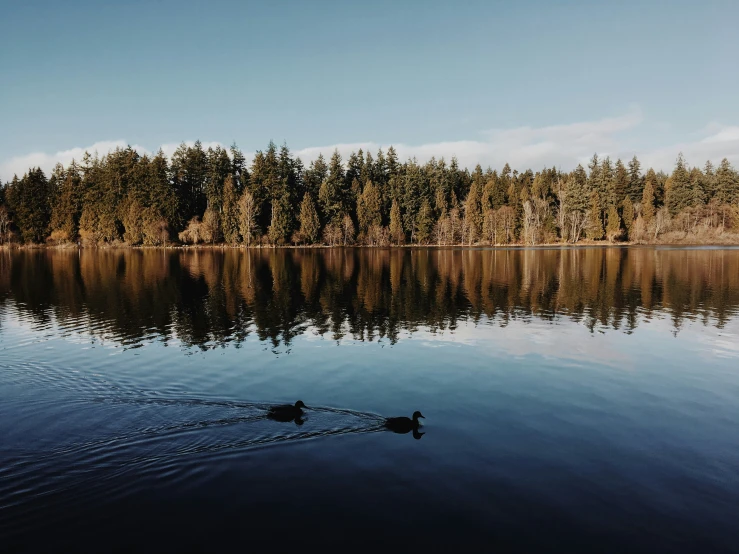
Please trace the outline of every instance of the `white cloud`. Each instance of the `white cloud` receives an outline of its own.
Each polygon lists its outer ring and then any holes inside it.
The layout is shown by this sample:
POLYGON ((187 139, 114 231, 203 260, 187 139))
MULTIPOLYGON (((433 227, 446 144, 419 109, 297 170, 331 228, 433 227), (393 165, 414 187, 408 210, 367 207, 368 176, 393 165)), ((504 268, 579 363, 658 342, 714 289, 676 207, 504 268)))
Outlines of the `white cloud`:
MULTIPOLYGON (((536 127, 525 126, 507 129, 494 129, 482 132, 483 139, 432 143, 419 145, 394 144, 401 160, 415 157, 422 163, 433 157, 447 159, 456 156, 461 167, 473 168, 478 163, 485 167, 501 168, 506 162, 516 169, 537 169, 554 166, 569 171, 580 163, 585 165, 596 151, 601 157, 629 159, 636 153, 644 166, 671 171, 679 152, 683 153, 690 164, 702 166, 708 158, 716 163, 726 156, 734 165, 739 165, 739 127, 725 126, 714 124, 702 131, 703 137, 693 142, 676 143, 645 150, 635 150, 624 135, 638 131, 644 120, 639 108, 634 108, 625 115, 563 125, 536 127)), ((345 159, 351 152, 361 148, 374 154, 381 147, 386 151, 389 145, 369 142, 307 148, 296 151, 306 164, 322 153, 327 158, 336 148, 345 159)))
MULTIPOLYGON (((716 163, 726 156, 735 166, 739 164, 739 127, 712 123, 698 133, 698 137, 692 141, 657 145, 653 148, 636 150, 629 142, 641 130, 644 119, 639 107, 632 107, 625 115, 596 120, 540 127, 524 126, 506 129, 493 129, 481 132, 481 139, 427 143, 418 145, 394 144, 401 160, 416 157, 422 164, 432 157, 449 159, 456 155, 461 167, 473 168, 478 163, 485 167, 501 168, 506 162, 516 169, 551 167, 555 166, 565 170, 573 169, 579 162, 585 164, 594 152, 616 158, 628 159, 636 153, 645 167, 653 167, 658 170, 671 170, 679 151, 684 154, 689 164, 702 166, 709 159, 716 163)), ((74 158, 79 160, 85 151, 96 151, 102 155, 115 148, 127 146, 125 140, 99 142, 85 148, 74 148, 52 154, 34 153, 9 159, 0 164, 0 178, 7 180, 14 174, 22 175, 31 167, 39 166, 48 173, 58 161, 67 164, 74 158)), ((372 142, 356 142, 300 149, 293 152, 307 164, 321 153, 328 158, 336 148, 345 160, 351 152, 361 148, 374 154, 381 148, 386 152, 389 145, 372 142)), ((166 155, 171 156, 180 143, 167 143, 160 146, 166 155)), ((140 153, 151 153, 159 149, 134 146, 140 153)), ((204 147, 217 146, 218 142, 205 142, 204 147)), ((245 153, 248 160, 252 154, 245 153)))
POLYGON ((651 150, 638 155, 644 167, 653 167, 657 169, 671 170, 674 166, 678 153, 682 152, 689 165, 702 167, 708 159, 716 165, 725 157, 736 167, 739 163, 739 127, 714 124, 704 131, 712 133, 694 142, 684 142, 651 150))

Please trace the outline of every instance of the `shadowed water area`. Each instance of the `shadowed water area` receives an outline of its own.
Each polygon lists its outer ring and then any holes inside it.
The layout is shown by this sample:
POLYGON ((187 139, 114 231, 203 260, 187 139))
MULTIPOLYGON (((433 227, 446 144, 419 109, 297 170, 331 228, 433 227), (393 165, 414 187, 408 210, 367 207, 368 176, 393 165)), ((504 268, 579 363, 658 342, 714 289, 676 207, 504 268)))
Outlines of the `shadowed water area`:
POLYGON ((0 251, 0 537, 12 550, 141 551, 215 551, 238 543, 244 550, 324 545, 333 549, 481 547, 506 551, 729 552, 739 548, 736 520, 739 492, 739 248, 642 248, 552 249, 52 250, 0 251), (396 434, 384 428, 385 416, 410 416, 417 409, 426 417, 417 433, 396 434), (297 422, 267 418, 270 407, 299 400, 309 406, 297 422))

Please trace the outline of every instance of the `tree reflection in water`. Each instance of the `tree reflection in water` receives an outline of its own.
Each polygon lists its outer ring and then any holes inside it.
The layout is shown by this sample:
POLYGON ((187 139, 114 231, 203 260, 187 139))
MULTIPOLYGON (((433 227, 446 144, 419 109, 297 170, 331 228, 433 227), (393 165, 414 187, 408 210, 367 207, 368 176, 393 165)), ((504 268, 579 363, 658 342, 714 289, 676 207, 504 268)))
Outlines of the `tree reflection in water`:
POLYGON ((584 323, 590 330, 609 328, 629 332, 654 314, 669 315, 676 330, 686 318, 721 327, 736 313, 739 305, 739 249, 659 249, 643 248, 512 249, 504 250, 450 249, 338 249, 66 250, 0 251, 0 310, 14 309, 16 315, 40 327, 56 324, 64 331, 82 330, 131 347, 157 336, 165 341, 175 337, 188 346, 205 348, 243 342, 252 334, 276 347, 289 346, 294 337, 308 331, 338 339, 347 336, 364 342, 385 338, 394 344, 403 331, 454 329, 461 320, 484 321, 503 326, 513 319, 537 318, 551 321, 561 316, 584 323))

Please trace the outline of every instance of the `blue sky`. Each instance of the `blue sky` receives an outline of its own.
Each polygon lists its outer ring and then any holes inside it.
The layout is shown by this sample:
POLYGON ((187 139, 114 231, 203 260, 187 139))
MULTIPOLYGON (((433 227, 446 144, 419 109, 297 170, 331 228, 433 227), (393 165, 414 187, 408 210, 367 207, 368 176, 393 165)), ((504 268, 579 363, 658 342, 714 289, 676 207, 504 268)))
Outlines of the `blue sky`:
POLYGON ((360 145, 374 149, 395 143, 406 156, 457 155, 462 163, 500 166, 507 160, 522 168, 556 164, 567 170, 596 151, 614 156, 640 155, 647 162, 668 169, 681 149, 694 165, 728 155, 736 164, 739 151, 739 31, 739 1, 475 1, 273 1, 267 2, 195 1, 57 2, 0 0, 0 178, 5 180, 32 164, 48 167, 58 158, 64 162, 88 148, 102 151, 122 143, 151 151, 198 139, 227 145, 234 141, 247 153, 263 148, 270 139, 287 144, 307 160, 338 145, 342 153, 360 145))

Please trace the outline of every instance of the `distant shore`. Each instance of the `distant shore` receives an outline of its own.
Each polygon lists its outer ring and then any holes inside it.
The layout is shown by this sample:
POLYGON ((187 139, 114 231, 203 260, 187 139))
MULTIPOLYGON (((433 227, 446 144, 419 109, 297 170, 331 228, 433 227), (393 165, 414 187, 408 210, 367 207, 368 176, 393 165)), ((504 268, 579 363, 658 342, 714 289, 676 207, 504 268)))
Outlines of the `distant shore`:
POLYGON ((262 244, 247 246, 242 244, 234 245, 224 243, 208 244, 190 244, 174 243, 166 245, 130 245, 125 243, 87 244, 66 243, 62 244, 10 244, 0 245, 0 250, 70 250, 75 249, 98 250, 231 250, 317 249, 322 250, 349 248, 374 250, 375 249, 437 249, 452 248, 475 249, 526 249, 549 248, 587 248, 598 247, 609 248, 663 246, 712 246, 716 247, 727 246, 739 246, 739 234, 727 233, 724 237, 711 237, 715 240, 708 241, 692 240, 666 236, 661 240, 653 242, 615 242, 582 240, 575 243, 566 243, 560 242, 533 244, 512 243, 508 244, 491 244, 487 243, 467 244, 410 244, 388 245, 363 245, 359 244, 333 245, 316 244, 308 245, 268 245, 262 244))

